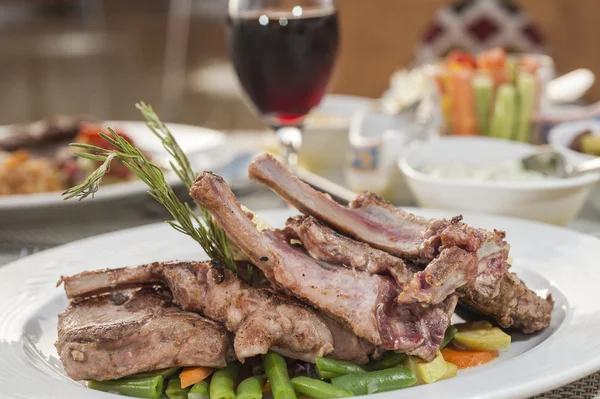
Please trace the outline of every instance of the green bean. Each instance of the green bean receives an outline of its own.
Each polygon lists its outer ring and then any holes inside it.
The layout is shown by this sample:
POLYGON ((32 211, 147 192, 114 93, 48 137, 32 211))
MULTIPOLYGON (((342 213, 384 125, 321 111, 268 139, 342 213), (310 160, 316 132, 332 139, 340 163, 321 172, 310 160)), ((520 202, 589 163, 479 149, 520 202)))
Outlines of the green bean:
POLYGON ((215 399, 235 399, 235 393, 233 388, 235 380, 237 379, 239 372, 239 364, 235 363, 231 363, 226 368, 218 370, 212 376, 209 389, 210 398, 215 399))
POLYGON ((209 384, 207 380, 203 380, 203 381, 193 385, 188 394, 188 399, 209 399, 209 384))
POLYGON ((244 379, 238 386, 236 392, 236 399, 262 399, 262 390, 265 380, 264 376, 254 376, 244 379))
POLYGON ((362 367, 354 363, 346 361, 341 361, 320 357, 316 357, 316 370, 318 375, 323 379, 331 379, 340 376, 350 374, 357 374, 367 372, 362 367))
POLYGON ((168 382, 167 387, 165 392, 167 396, 171 399, 187 399, 188 397, 189 388, 182 388, 179 376, 173 376, 168 382))
POLYGON ((388 352, 379 359, 370 361, 367 365, 363 366, 366 370, 373 371, 381 370, 389 368, 398 366, 402 364, 406 358, 406 355, 402 353, 388 352))
POLYGON ((457 333, 458 331, 456 327, 452 325, 450 325, 447 329, 445 333, 445 335, 440 345, 440 349, 442 349, 446 347, 454 337, 457 333))
POLYGON ((164 380, 169 378, 180 371, 181 371, 181 367, 171 367, 171 368, 139 373, 133 376, 133 377, 138 378, 144 378, 149 377, 162 376, 164 380))
POLYGON ((320 399, 341 398, 354 396, 353 393, 344 389, 338 388, 331 384, 323 381, 307 377, 302 376, 291 379, 291 381, 296 391, 300 393, 316 399, 320 399))
POLYGON ((335 386, 349 391, 356 395, 362 395, 379 392, 385 392, 408 387, 414 385, 417 381, 415 374, 409 369, 405 367, 398 367, 375 371, 359 374, 347 375, 333 378, 331 382, 335 386))
POLYGON ((164 380, 162 376, 154 376, 156 377, 136 378, 126 378, 117 380, 103 381, 89 381, 88 386, 89 388, 106 392, 116 392, 122 395, 141 398, 152 399, 157 399, 162 397, 164 380))
POLYGON ((266 375, 270 383, 271 389, 274 399, 296 399, 296 394, 289 378, 286 362, 282 356, 275 353, 270 352, 263 356, 263 359, 266 375))

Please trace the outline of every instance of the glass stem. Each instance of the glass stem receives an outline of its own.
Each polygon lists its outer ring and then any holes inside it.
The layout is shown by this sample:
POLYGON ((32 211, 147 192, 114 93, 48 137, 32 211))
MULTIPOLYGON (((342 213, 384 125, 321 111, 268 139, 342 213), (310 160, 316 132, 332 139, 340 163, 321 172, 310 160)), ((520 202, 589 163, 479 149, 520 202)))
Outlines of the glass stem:
POLYGON ((275 128, 276 133, 281 150, 281 152, 287 167, 291 169, 294 174, 297 170, 298 164, 298 151, 302 143, 302 132, 300 127, 292 126, 288 126, 284 127, 279 127, 275 128))

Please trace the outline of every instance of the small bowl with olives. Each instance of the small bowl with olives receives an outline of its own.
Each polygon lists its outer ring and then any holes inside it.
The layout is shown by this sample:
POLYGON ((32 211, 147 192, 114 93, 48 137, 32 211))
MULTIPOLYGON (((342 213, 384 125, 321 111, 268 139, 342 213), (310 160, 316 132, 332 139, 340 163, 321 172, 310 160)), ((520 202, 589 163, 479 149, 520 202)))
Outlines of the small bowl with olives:
MULTIPOLYGON (((596 157, 600 157, 600 120, 592 119, 587 120, 583 120, 564 122, 552 128, 548 135, 548 142, 557 148, 575 152, 591 159, 596 157)), ((590 197, 590 201, 596 208, 600 210, 600 182, 596 186, 590 197)))

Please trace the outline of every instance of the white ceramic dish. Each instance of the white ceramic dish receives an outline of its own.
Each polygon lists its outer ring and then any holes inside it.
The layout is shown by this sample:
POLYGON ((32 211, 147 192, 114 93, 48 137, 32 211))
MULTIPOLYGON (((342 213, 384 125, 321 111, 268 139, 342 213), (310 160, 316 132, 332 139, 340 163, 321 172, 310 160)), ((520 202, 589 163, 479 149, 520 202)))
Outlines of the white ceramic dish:
MULTIPOLYGON (((565 225, 577 215, 586 201, 595 182, 600 181, 600 176, 590 174, 567 179, 549 179, 530 181, 485 181, 466 179, 442 179, 420 172, 420 168, 429 164, 458 161, 467 164, 489 165, 521 158, 533 151, 534 146, 527 144, 504 140, 484 137, 444 137, 418 145, 411 149, 399 163, 418 204, 423 207, 482 212, 517 217, 561 225, 565 225)), ((565 153, 570 162, 578 163, 586 159, 574 153, 565 153)))
MULTIPOLYGON (((597 266, 598 239, 566 229, 515 219, 465 213, 465 222, 481 227, 506 230, 513 258, 513 269, 529 286, 541 295, 551 293, 555 301, 551 327, 538 334, 531 335, 513 334, 513 342, 508 350, 501 353, 499 359, 487 365, 459 372, 457 378, 428 385, 409 388, 403 391, 378 394, 373 398, 390 399, 398 397, 459 399, 480 398, 524 398, 550 390, 600 370, 600 341, 596 338, 600 327, 600 273, 597 266)), ((55 350, 57 314, 65 308, 67 301, 63 290, 54 286, 60 276, 98 268, 110 268, 176 259, 185 260, 198 260, 206 258, 199 246, 189 238, 175 231, 166 224, 155 224, 83 240, 27 257, 0 268, 0 391, 0 397, 4 399, 36 398, 47 399, 111 398, 110 394, 88 390, 79 382, 72 381, 65 375, 55 350)), ((283 226, 292 209, 258 213, 274 226, 283 226)), ((438 210, 406 209, 429 217, 450 217, 451 213, 438 210)))
MULTIPOLYGON (((548 142, 554 146, 572 154, 576 154, 587 159, 591 159, 595 158, 594 156, 573 151, 569 147, 574 138, 579 134, 586 130, 590 130, 595 135, 600 135, 600 120, 579 120, 581 121, 566 122, 558 125, 551 129, 548 135, 548 142)), ((597 184, 592 191, 590 198, 590 202, 596 209, 600 210, 600 184, 597 184)))
MULTIPOLYGON (((226 146, 226 138, 223 133, 206 128, 177 124, 168 124, 170 130, 188 156, 196 170, 216 170, 224 165, 231 158, 226 146)), ((143 122, 131 121, 107 121, 103 125, 121 129, 130 136, 139 148, 145 151, 160 164, 168 165, 168 154, 159 141, 143 122)), ((78 201, 64 201, 59 192, 22 195, 0 196, 0 212, 45 207, 76 206, 78 201)), ((147 186, 138 180, 128 182, 118 183, 104 186, 94 197, 94 201, 103 201, 119 199, 142 194, 147 191, 147 186)), ((179 180, 175 174, 168 171, 166 175, 169 184, 176 186, 180 184, 179 180)), ((8 128, 0 127, 0 136, 8 128)))

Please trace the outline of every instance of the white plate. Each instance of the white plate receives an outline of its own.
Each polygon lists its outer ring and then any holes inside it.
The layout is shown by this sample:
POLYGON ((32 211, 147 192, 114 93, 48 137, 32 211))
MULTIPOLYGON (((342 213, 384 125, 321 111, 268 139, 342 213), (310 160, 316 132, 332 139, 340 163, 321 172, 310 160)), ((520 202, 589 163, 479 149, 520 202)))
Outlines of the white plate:
MULTIPOLYGON (((195 170, 216 170, 225 165, 231 155, 227 149, 225 135, 217 131, 200 127, 178 124, 168 124, 169 129, 189 158, 195 170)), ((158 162, 162 164, 168 164, 168 155, 159 141, 143 122, 133 121, 107 121, 103 125, 121 129, 130 136, 139 148, 145 151, 158 162)), ((64 201, 60 192, 52 192, 23 195, 0 196, 0 211, 27 209, 42 207, 71 206, 77 205, 77 201, 64 201)), ((138 179, 130 182, 117 183, 103 186, 94 197, 94 201, 113 200, 145 193, 148 187, 138 179)), ((166 175, 169 184, 176 186, 180 184, 179 180, 175 174, 169 171, 166 175)), ((4 133, 8 127, 4 126, 0 128, 0 136, 4 133)))
MULTIPOLYGON (((514 260, 513 269, 530 287, 542 295, 550 292, 556 301, 551 327, 540 333, 528 336, 514 333, 512 346, 491 364, 460 372, 456 378, 429 385, 409 388, 400 392, 378 394, 376 398, 458 398, 523 398, 555 388, 600 370, 600 289, 600 271, 597 254, 600 242, 597 238, 552 226, 502 217, 466 214, 465 220, 475 226, 507 230, 514 260)), ((84 397, 109 399, 109 394, 88 390, 83 385, 66 377, 55 350, 57 314, 68 305, 63 289, 54 287, 59 276, 97 268, 111 268, 172 259, 199 260, 205 257, 199 246, 189 238, 175 231, 164 223, 117 232, 83 240, 27 257, 0 268, 0 397, 6 399, 37 398, 78 399, 84 397)), ((282 226, 292 210, 281 210, 260 213, 271 225, 282 226)), ((447 212, 413 209, 419 213, 431 217, 450 216, 447 212)))

